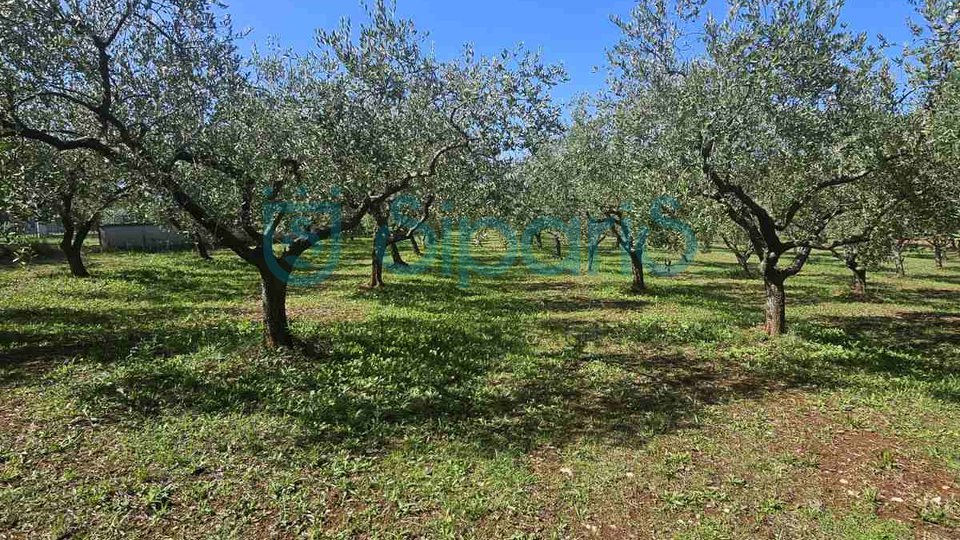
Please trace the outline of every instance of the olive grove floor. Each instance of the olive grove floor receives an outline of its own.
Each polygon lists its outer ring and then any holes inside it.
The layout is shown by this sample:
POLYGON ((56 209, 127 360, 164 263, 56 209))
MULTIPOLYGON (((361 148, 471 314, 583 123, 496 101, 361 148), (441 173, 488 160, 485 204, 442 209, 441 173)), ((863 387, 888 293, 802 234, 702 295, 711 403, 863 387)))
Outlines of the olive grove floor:
POLYGON ((499 277, 475 277, 466 289, 438 270, 421 276, 387 272, 385 290, 367 290, 366 244, 354 240, 338 273, 318 286, 293 289, 288 305, 295 332, 307 350, 271 354, 260 347, 256 275, 227 252, 206 264, 190 254, 89 254, 91 280, 73 280, 59 263, 0 270, 0 538, 591 538, 768 538, 879 539, 960 537, 960 264, 955 256, 939 271, 927 253, 911 256, 906 279, 875 272, 866 301, 850 296, 847 270, 821 256, 788 284, 790 336, 772 341, 762 336, 762 285, 739 275, 733 255, 714 250, 678 277, 649 279, 650 292, 634 296, 610 246, 598 275, 540 277, 518 267, 499 277))

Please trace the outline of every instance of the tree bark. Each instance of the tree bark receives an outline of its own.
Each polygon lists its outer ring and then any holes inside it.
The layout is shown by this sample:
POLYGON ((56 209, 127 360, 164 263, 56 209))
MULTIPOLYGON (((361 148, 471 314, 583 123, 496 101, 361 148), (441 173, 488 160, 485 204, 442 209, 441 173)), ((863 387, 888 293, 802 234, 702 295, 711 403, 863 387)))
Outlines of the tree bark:
POLYGON ((867 291, 867 270, 864 266, 860 265, 858 260, 859 256, 855 250, 850 249, 843 253, 833 250, 834 255, 842 261, 846 267, 853 274, 854 280, 852 284, 852 291, 855 296, 862 297, 866 295, 867 291))
POLYGON ((848 254, 844 259, 845 265, 852 273, 854 277, 853 286, 853 293, 857 296, 862 297, 866 295, 867 291, 867 269, 859 264, 856 256, 852 254, 848 254))
POLYGON ((73 216, 65 213, 61 216, 64 227, 64 235, 60 243, 60 247, 66 258, 72 275, 79 278, 88 278, 90 275, 83 261, 82 254, 82 248, 89 231, 96 223, 99 219, 99 216, 95 216, 90 220, 76 227, 73 221, 73 216))
POLYGON ((98 219, 96 214, 87 222, 82 223, 78 228, 76 224, 76 217, 73 211, 74 196, 77 188, 72 178, 68 189, 61 193, 59 213, 64 232, 60 247, 66 258, 72 275, 79 278, 91 277, 82 259, 82 247, 88 232, 98 219))
POLYGON ((645 284, 643 263, 642 262, 642 253, 632 249, 629 253, 632 269, 632 286, 631 288, 633 292, 640 292, 646 289, 645 284))
POLYGON ((383 274, 383 262, 381 254, 375 245, 372 250, 370 287, 375 288, 384 287, 383 274))
POLYGON ((542 233, 538 232, 534 235, 534 240, 538 248, 542 249, 543 247, 542 237, 542 233))
POLYGON ((764 277, 765 288, 766 292, 766 316, 765 329, 769 336, 777 336, 785 334, 787 330, 786 317, 786 298, 784 285, 785 280, 778 276, 771 275, 768 272, 764 277))
POLYGON ((394 241, 390 245, 390 247, 392 260, 394 264, 399 266, 406 267, 410 265, 404 261, 397 245, 394 241))
POLYGON ((562 246, 561 241, 559 236, 554 236, 554 240, 555 244, 554 249, 556 258, 560 259, 563 255, 562 254, 562 246))
POLYGON ((294 343, 289 327, 286 310, 287 283, 275 275, 270 269, 264 265, 260 267, 262 308, 266 345, 271 348, 291 347, 294 343))
POLYGON ((394 244, 386 245, 390 240, 389 227, 389 216, 381 204, 380 206, 372 207, 370 212, 375 222, 373 237, 373 246, 371 254, 371 273, 370 288, 377 288, 385 286, 383 278, 383 259, 384 253, 377 248, 381 247, 385 250, 389 247, 395 263, 399 257, 399 253, 394 244), (379 246, 380 242, 385 245, 379 246))
POLYGON ((77 245, 69 241, 65 237, 60 245, 61 249, 65 255, 72 275, 79 278, 88 278, 90 275, 82 259, 82 245, 77 245))
POLYGON ((904 245, 903 241, 895 241, 893 247, 893 258, 897 276, 902 278, 906 276, 905 268, 904 245))
POLYGON ((411 244, 414 254, 418 256, 422 256, 422 251, 421 251, 419 243, 417 242, 416 235, 411 235, 410 240, 411 244))
POLYGON ((194 241, 197 252, 200 257, 205 260, 213 260, 212 256, 210 255, 207 243, 200 232, 196 231, 194 234, 194 241))
POLYGON ((740 252, 735 252, 738 263, 746 277, 752 277, 753 273, 749 263, 750 256, 749 252, 745 254, 740 252))
POLYGON ((853 290, 854 294, 861 297, 866 296, 867 292, 867 273, 866 269, 861 267, 861 268, 852 269, 854 276, 853 290))
POLYGON ((597 241, 591 243, 588 252, 588 272, 592 272, 594 269, 596 257, 598 251, 601 243, 605 237, 600 237, 597 241))
POLYGON ((936 265, 938 269, 943 269, 945 260, 944 246, 942 242, 938 240, 931 241, 934 251, 934 257, 936 265))

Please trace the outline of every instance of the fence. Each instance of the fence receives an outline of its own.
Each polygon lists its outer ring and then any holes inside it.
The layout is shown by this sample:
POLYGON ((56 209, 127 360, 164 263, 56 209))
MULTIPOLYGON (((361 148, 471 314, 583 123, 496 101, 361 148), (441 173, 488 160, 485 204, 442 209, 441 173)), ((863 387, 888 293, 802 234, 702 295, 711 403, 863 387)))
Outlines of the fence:
POLYGON ((54 222, 28 221, 26 222, 13 224, 12 229, 15 233, 25 236, 33 236, 39 238, 61 235, 65 232, 61 223, 54 222))

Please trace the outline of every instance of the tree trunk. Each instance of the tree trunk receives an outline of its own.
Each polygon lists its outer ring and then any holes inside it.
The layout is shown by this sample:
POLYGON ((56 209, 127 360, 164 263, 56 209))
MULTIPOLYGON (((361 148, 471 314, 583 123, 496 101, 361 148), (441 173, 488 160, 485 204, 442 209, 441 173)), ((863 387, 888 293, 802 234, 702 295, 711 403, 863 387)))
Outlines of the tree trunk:
POLYGON ((88 278, 90 275, 82 259, 82 244, 79 245, 67 240, 66 234, 60 246, 65 255, 72 275, 79 278, 88 278))
MULTIPOLYGON (((81 278, 86 278, 90 276, 82 260, 82 245, 89 230, 97 220, 97 215, 87 222, 81 224, 79 229, 76 225, 73 209, 73 200, 76 188, 75 183, 71 182, 71 189, 61 194, 61 205, 59 211, 61 221, 64 231, 60 246, 67 260, 72 275, 81 278)), ((38 234, 39 232, 39 220, 38 222, 38 234)))
POLYGON ((90 220, 81 224, 78 228, 74 223, 72 214, 67 206, 67 210, 61 214, 62 223, 64 228, 64 234, 60 243, 60 247, 66 258, 72 275, 79 278, 88 278, 90 275, 82 259, 82 248, 90 229, 95 225, 98 220, 97 214, 90 220))
POLYGON ((784 283, 785 279, 774 276, 766 275, 764 277, 766 296, 766 318, 765 329, 769 336, 777 336, 785 334, 787 330, 786 319, 786 299, 784 283))
POLYGON ((394 264, 400 266, 405 267, 410 266, 403 259, 398 247, 396 243, 391 243, 390 246, 392 260, 394 264))
POLYGON ((592 272, 595 266, 597 255, 603 240, 608 236, 605 234, 598 238, 593 242, 589 245, 588 254, 588 272, 592 272))
POLYGON ((419 243, 417 242, 416 235, 411 235, 410 240, 413 251, 416 256, 422 256, 422 251, 421 251, 419 243))
POLYGON ((854 294, 860 297, 866 296, 867 292, 867 272, 865 268, 860 267, 858 268, 851 269, 854 275, 854 279, 853 290, 854 294))
POLYGON ((375 245, 372 251, 371 272, 370 288, 378 288, 384 286, 383 277, 383 262, 381 254, 375 245))
POLYGON ((194 234, 194 241, 197 252, 201 259, 208 260, 213 260, 212 256, 210 255, 207 243, 200 232, 196 231, 194 234))
POLYGON ((867 291, 867 269, 858 263, 858 254, 854 251, 849 251, 843 254, 834 251, 834 254, 841 259, 845 266, 850 270, 854 277, 852 289, 855 296, 862 297, 866 295, 867 291))
POLYGON ((558 259, 562 258, 562 246, 561 241, 559 236, 554 236, 555 245, 554 247, 555 251, 555 255, 558 259))
POLYGON ((541 249, 543 248, 542 237, 542 233, 538 232, 534 235, 534 239, 537 247, 541 249))
POLYGON ((944 268, 944 264, 945 258, 944 248, 943 244, 939 241, 932 242, 934 251, 934 255, 935 261, 937 268, 942 269, 944 268))
MULTIPOLYGON (((374 228, 373 241, 373 246, 371 256, 371 273, 370 288, 378 288, 384 286, 383 275, 383 258, 389 242, 389 231, 388 227, 389 219, 388 215, 382 207, 376 207, 371 210, 371 214, 376 224, 374 228), (383 248, 382 252, 379 248, 383 248)), ((395 263, 399 257, 399 253, 396 249, 396 245, 390 244, 389 247, 395 263)))
POLYGON ((894 243, 893 252, 893 258, 897 275, 897 276, 902 278, 906 276, 905 267, 905 259, 903 251, 903 243, 899 241, 894 243))
POLYGON ((752 277, 753 273, 749 263, 752 253, 749 249, 742 249, 726 235, 721 235, 722 240, 726 246, 735 256, 746 277, 752 277))
POLYGON ((261 281, 261 296, 266 345, 271 348, 290 347, 294 344, 289 328, 286 310, 287 283, 278 277, 268 268, 260 267, 261 281))
POLYGON ((746 277, 753 277, 753 272, 749 264, 750 252, 745 254, 740 252, 735 251, 735 255, 740 266, 742 270, 746 277))
POLYGON ((632 276, 633 280, 631 289, 635 292, 640 292, 646 289, 645 284, 643 263, 642 262, 642 253, 632 249, 629 254, 632 268, 632 276))

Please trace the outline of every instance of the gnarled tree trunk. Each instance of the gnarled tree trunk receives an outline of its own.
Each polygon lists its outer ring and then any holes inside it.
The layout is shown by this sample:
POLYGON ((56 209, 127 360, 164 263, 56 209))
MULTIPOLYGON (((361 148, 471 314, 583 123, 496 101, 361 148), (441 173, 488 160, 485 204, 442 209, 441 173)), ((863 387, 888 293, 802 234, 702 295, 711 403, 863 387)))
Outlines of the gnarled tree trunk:
POLYGON ((934 252, 934 257, 936 265, 938 269, 943 269, 944 267, 946 257, 945 252, 945 246, 944 242, 939 239, 935 239, 931 241, 934 252))
POLYGON ((847 269, 853 274, 854 280, 852 286, 852 290, 855 295, 861 297, 865 296, 867 292, 867 269, 859 263, 859 256, 856 251, 849 249, 843 253, 837 251, 833 251, 834 255, 842 260, 847 269))
POLYGON ((395 242, 391 242, 390 247, 392 260, 395 265, 403 267, 407 267, 410 265, 404 261, 397 245, 395 242))
POLYGON ((749 263, 750 253, 735 252, 735 255, 740 266, 745 276, 752 277, 753 273, 749 263))
POLYGON ((272 348, 291 347, 295 343, 289 329, 286 309, 287 283, 263 263, 258 266, 261 279, 261 295, 263 319, 265 334, 265 339, 267 346, 272 348))
POLYGON ((82 259, 82 246, 89 231, 99 220, 99 213, 95 213, 89 220, 77 226, 77 220, 73 208, 74 196, 76 192, 76 181, 71 181, 68 189, 61 193, 59 213, 64 232, 63 237, 59 245, 67 260, 71 274, 76 277, 83 278, 91 277, 82 259))
POLYGON ((383 265, 382 254, 375 246, 372 251, 371 273, 370 288, 378 288, 384 286, 383 275, 383 265))
POLYGON ((396 246, 392 244, 387 245, 390 241, 390 234, 388 226, 389 222, 389 217, 382 205, 370 209, 370 214, 374 218, 375 224, 373 238, 373 246, 371 254, 371 279, 369 284, 371 288, 378 288, 384 286, 383 273, 383 258, 385 254, 385 250, 389 247, 393 256, 395 263, 400 254, 396 251, 396 246))
POLYGON ((854 294, 861 297, 867 295, 867 272, 865 268, 860 267, 853 269, 851 269, 854 275, 854 279, 853 290, 854 294))
POLYGON ((416 238, 416 235, 411 235, 410 239, 411 245, 413 251, 416 256, 422 256, 422 252, 419 244, 416 238))
POLYGON ((853 293, 857 296, 864 297, 867 292, 867 269, 859 264, 855 256, 847 256, 845 259, 845 263, 847 267, 852 273, 854 277, 853 286, 853 293))
POLYGON ((205 260, 211 260, 213 259, 209 252, 208 244, 207 243, 203 236, 199 231, 195 231, 193 235, 194 237, 194 241, 197 252, 200 257, 205 260))
POLYGON ((905 256, 904 251, 906 242, 902 240, 896 240, 893 245, 893 260, 896 270, 897 276, 902 278, 906 276, 905 267, 905 256))
POLYGON ((632 284, 631 289, 635 292, 640 292, 646 289, 645 284, 644 271, 642 259, 642 252, 635 250, 629 250, 629 254, 632 270, 632 284))
POLYGON ((785 279, 776 272, 765 272, 764 277, 764 282, 766 294, 766 305, 765 310, 766 316, 765 329, 769 336, 778 336, 787 333, 786 311, 785 279))
POLYGON ((72 275, 76 277, 84 278, 91 277, 82 259, 82 243, 76 245, 67 240, 65 235, 64 240, 60 243, 60 247, 66 258, 72 275))
POLYGON ((73 218, 68 209, 61 214, 62 221, 64 228, 64 234, 59 246, 63 252, 67 260, 72 275, 81 278, 88 278, 90 275, 86 267, 82 257, 82 248, 89 231, 99 220, 99 215, 96 215, 88 221, 83 223, 78 227, 75 226, 73 218))

